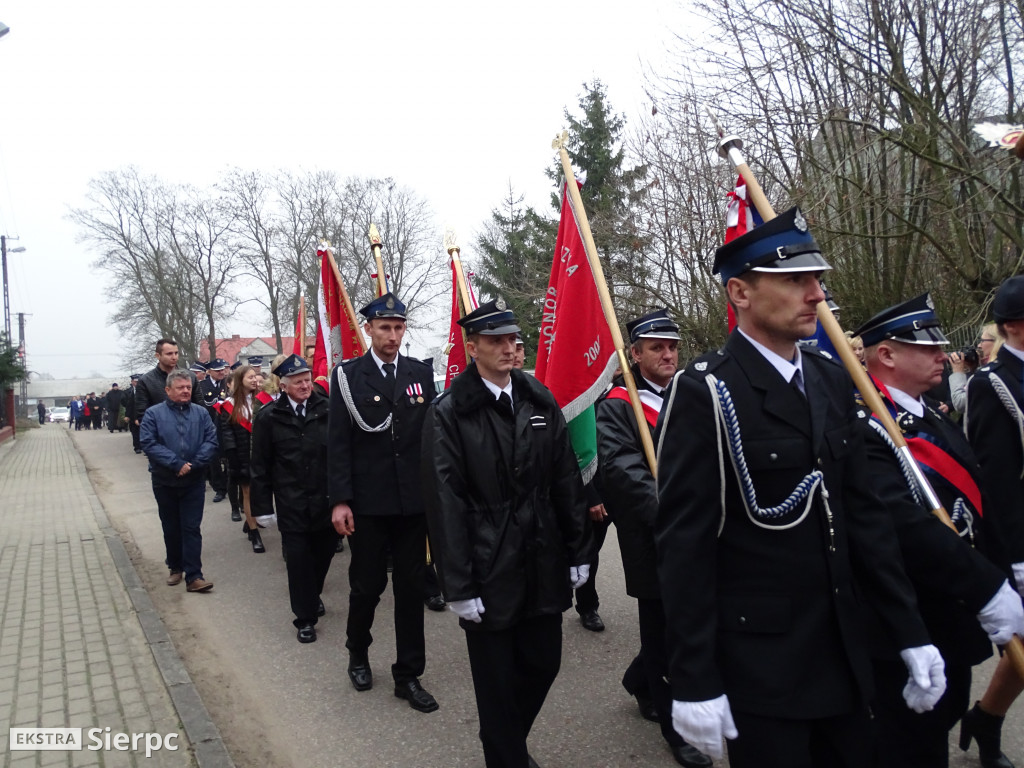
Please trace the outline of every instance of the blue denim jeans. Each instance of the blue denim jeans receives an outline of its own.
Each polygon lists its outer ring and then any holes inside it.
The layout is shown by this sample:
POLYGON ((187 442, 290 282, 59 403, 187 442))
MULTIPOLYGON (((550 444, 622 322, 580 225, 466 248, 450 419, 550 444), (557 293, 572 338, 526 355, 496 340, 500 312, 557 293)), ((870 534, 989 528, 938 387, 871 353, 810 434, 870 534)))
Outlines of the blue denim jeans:
POLYGON ((184 571, 186 584, 198 578, 203 578, 201 560, 202 539, 201 530, 205 497, 205 478, 181 487, 154 484, 153 489, 162 526, 166 552, 166 564, 171 571, 184 571))

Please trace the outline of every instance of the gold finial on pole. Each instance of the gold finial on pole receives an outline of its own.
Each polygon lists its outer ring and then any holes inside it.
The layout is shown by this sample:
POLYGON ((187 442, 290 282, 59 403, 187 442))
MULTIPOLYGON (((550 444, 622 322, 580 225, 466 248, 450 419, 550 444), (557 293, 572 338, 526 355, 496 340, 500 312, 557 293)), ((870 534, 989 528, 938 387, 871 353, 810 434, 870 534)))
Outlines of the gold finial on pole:
POLYGON ((377 273, 377 279, 378 295, 384 295, 387 291, 387 287, 381 253, 382 245, 382 241, 375 224, 371 223, 368 234, 372 249, 376 265, 377 273))

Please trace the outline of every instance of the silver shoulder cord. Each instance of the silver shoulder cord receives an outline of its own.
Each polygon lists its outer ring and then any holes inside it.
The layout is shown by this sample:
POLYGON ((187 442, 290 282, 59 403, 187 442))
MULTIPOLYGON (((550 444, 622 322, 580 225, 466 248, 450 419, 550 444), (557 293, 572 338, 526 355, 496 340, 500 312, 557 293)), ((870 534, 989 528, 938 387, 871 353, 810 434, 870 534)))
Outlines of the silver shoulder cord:
MULTIPOLYGON (((912 468, 907 464, 908 460, 906 454, 899 449, 891 438, 884 426, 875 419, 868 417, 869 425, 883 440, 896 457, 906 483, 916 503, 922 506, 926 503, 920 492, 916 478, 912 468)), ((965 524, 965 529, 957 532, 960 537, 973 541, 973 516, 961 497, 957 497, 950 513, 950 519, 954 524, 961 521, 965 524)))
POLYGON ((343 371, 343 367, 339 364, 336 369, 339 391, 346 406, 351 418, 359 428, 368 433, 377 433, 385 431, 390 427, 392 420, 392 415, 390 412, 383 423, 376 427, 369 426, 362 417, 357 408, 354 401, 347 378, 343 371))
MULTIPOLYGON (((989 377, 996 395, 1015 421, 1017 425, 1022 447, 1022 451, 1024 451, 1024 415, 1006 384, 995 372, 990 372, 989 377)), ((1024 465, 1019 478, 1024 479, 1024 465)))
POLYGON ((789 496, 780 504, 771 508, 763 508, 758 505, 753 482, 746 464, 739 425, 730 393, 725 384, 709 373, 705 378, 714 405, 720 469, 723 524, 725 512, 724 462, 722 432, 724 428, 730 458, 748 518, 757 526, 772 530, 786 530, 800 524, 810 512, 815 492, 820 491, 829 527, 830 539, 830 549, 834 549, 834 535, 833 518, 828 500, 829 494, 823 482, 823 473, 816 469, 805 476, 789 496), (765 521, 781 517, 793 511, 803 501, 805 509, 797 519, 784 525, 768 525, 765 521))

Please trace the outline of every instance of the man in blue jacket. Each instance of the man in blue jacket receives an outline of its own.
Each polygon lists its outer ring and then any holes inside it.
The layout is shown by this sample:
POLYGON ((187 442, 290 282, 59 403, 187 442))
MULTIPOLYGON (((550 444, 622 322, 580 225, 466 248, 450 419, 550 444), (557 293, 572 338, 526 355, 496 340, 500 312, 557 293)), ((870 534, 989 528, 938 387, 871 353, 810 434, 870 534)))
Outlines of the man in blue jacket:
POLYGON ((207 592, 214 584, 203 578, 201 562, 201 527, 205 497, 205 477, 218 447, 215 427, 205 408, 192 402, 192 376, 188 371, 174 370, 166 375, 166 399, 162 404, 146 409, 140 425, 140 443, 147 457, 162 526, 166 552, 166 563, 170 571, 167 584, 174 587, 185 578, 188 592, 207 592))

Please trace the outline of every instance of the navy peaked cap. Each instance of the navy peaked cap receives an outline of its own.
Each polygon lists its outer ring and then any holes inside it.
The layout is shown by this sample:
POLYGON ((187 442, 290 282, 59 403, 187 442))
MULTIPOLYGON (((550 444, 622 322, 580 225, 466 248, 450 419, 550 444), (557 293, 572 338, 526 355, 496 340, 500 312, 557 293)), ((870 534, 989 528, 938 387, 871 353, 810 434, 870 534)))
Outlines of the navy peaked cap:
POLYGON ((720 274, 723 283, 748 271, 771 272, 827 271, 832 267, 825 261, 800 209, 795 207, 716 249, 713 273, 720 274))
POLYGON ((634 343, 641 338, 680 339, 678 325, 669 317, 667 309, 662 309, 647 314, 626 323, 626 327, 629 334, 630 342, 634 343))
POLYGON ((1019 275, 1010 278, 1003 282, 997 291, 992 305, 994 320, 998 323, 1020 319, 1024 319, 1024 275, 1019 275))
POLYGON ((938 345, 948 344, 948 340, 943 333, 931 299, 930 294, 926 293, 883 310, 868 320, 855 331, 854 335, 861 337, 865 347, 870 347, 888 339, 915 344, 938 345))
POLYGON ((367 321, 377 318, 394 318, 406 320, 406 305, 401 302, 395 295, 389 292, 376 298, 359 311, 364 316, 367 321))
POLYGON ((464 328, 467 335, 479 334, 486 335, 500 335, 520 333, 521 329, 514 314, 507 306, 503 300, 499 298, 481 305, 476 309, 457 321, 464 328))
POLYGON ((304 358, 296 354, 292 354, 284 360, 276 367, 272 371, 273 374, 281 378, 305 372, 311 371, 304 358))
POLYGON ((217 371, 222 370, 228 367, 228 363, 224 360, 220 358, 215 358, 205 364, 207 369, 210 370, 217 371))

